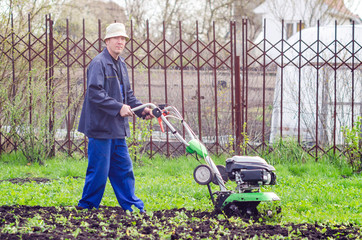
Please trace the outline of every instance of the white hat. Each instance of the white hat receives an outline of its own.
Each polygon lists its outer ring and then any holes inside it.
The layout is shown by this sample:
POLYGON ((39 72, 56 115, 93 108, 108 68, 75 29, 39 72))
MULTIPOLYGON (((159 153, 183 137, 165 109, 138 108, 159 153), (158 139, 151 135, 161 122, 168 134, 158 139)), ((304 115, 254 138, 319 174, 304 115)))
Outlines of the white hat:
POLYGON ((129 37, 126 33, 126 32, 124 24, 120 23, 111 23, 106 29, 106 37, 105 35, 104 40, 108 39, 109 38, 121 36, 125 37, 128 42, 129 37))

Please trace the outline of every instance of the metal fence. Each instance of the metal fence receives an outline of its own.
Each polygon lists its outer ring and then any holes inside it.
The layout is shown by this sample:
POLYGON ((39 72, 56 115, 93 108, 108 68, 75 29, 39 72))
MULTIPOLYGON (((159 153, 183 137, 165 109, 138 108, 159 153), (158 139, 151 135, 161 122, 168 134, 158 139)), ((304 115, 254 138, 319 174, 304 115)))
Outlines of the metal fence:
MULTIPOLYGON (((181 21, 172 34, 164 32, 158 37, 153 37, 148 26, 144 38, 138 40, 134 35, 134 26, 130 23, 130 38, 124 53, 135 95, 142 101, 176 106, 190 126, 213 154, 228 153, 232 147, 238 152, 243 151, 249 154, 272 149, 279 138, 292 137, 309 153, 316 157, 331 150, 342 152, 343 139, 340 133, 342 125, 351 127, 361 113, 362 106, 361 45, 360 27, 353 24, 346 30, 341 31, 338 25, 334 26, 334 38, 321 27, 317 27, 310 36, 303 31, 289 39, 284 38, 284 23, 280 41, 273 43, 264 38, 258 43, 248 38, 248 22, 245 18, 240 25, 230 22, 228 38, 216 39, 215 26, 212 39, 208 42, 203 41, 198 33, 198 24, 195 23, 195 37, 191 40, 185 40, 181 21)), ((99 20, 96 34, 88 35, 84 20, 77 31, 72 30, 68 21, 64 25, 54 24, 50 16, 46 16, 43 29, 32 29, 29 16, 28 29, 23 32, 1 32, 0 39, 1 78, 3 91, 1 109, 3 114, 7 102, 24 93, 25 86, 40 91, 45 98, 45 103, 35 103, 35 92, 26 97, 27 111, 22 114, 22 118, 30 127, 42 111, 47 114, 47 128, 49 135, 54 137, 53 152, 64 151, 70 153, 87 151, 87 139, 76 131, 83 98, 86 88, 86 69, 92 58, 105 47, 102 39, 104 27, 99 20)), ((160 153, 169 156, 185 153, 185 148, 168 134, 160 134, 156 124, 148 127, 154 132, 146 145, 150 156, 160 153)), ((15 142, 9 130, 9 117, 1 114, 0 152, 16 151, 21 142, 15 142)))
MULTIPOLYGON (((279 40, 272 42, 265 37, 267 25, 264 20, 264 36, 260 42, 250 41, 247 37, 247 20, 244 20, 242 26, 243 39, 242 62, 242 73, 243 79, 242 96, 243 108, 241 109, 243 118, 241 122, 246 122, 246 132, 251 135, 251 143, 249 147, 254 150, 270 148, 281 139, 291 138, 303 147, 308 153, 316 158, 331 151, 335 154, 344 154, 346 150, 344 146, 343 127, 351 128, 362 114, 362 70, 361 65, 362 53, 361 48, 362 26, 353 24, 341 26, 336 23, 332 26, 320 26, 318 21, 317 27, 305 29, 286 40, 285 36, 285 26, 282 20, 279 40)), ((303 28, 300 22, 299 30, 303 28)))

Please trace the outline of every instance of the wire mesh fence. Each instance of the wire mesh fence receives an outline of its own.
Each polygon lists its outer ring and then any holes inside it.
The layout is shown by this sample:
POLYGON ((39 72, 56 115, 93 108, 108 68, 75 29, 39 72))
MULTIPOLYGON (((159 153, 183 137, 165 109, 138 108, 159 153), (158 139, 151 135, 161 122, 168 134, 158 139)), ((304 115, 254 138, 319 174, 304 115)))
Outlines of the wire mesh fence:
MULTIPOLYGON (((255 154, 261 151, 272 151, 275 143, 284 138, 294 138, 307 152, 316 157, 330 151, 343 153, 344 140, 341 131, 343 126, 352 127, 362 113, 361 39, 362 28, 353 24, 348 26, 319 26, 301 31, 287 40, 284 36, 284 22, 280 34, 280 41, 272 42, 265 38, 257 42, 248 38, 248 22, 245 18, 239 27, 234 21, 227 26, 229 33, 226 38, 216 40, 215 23, 213 38, 206 42, 198 35, 198 23, 195 24, 195 35, 193 40, 183 38, 182 22, 171 34, 165 31, 159 37, 153 37, 148 26, 144 38, 135 38, 133 31, 134 27, 131 22, 129 29, 130 39, 123 54, 135 94, 141 101, 174 105, 212 154, 230 153, 235 150, 244 154, 255 154), (241 144, 245 144, 246 148, 240 149, 241 144)), ((40 141, 54 152, 63 151, 71 155, 76 152, 87 153, 87 139, 76 130, 86 86, 86 69, 92 58, 104 48, 102 22, 98 21, 98 33, 88 34, 84 20, 80 25, 81 31, 73 31, 68 21, 62 24, 53 22, 50 16, 46 16, 43 29, 32 29, 30 18, 27 29, 20 32, 2 31, 0 35, 1 118, 0 153, 18 150, 20 145, 28 143, 23 134, 33 127, 33 133, 43 133, 40 141)), ((185 146, 175 141, 171 134, 161 134, 155 121, 146 128, 153 132, 144 146, 151 157, 156 154, 174 155, 185 154, 185 146)), ((136 144, 140 141, 135 138, 130 144, 136 144)), ((134 118, 133 129, 138 126, 134 118)))

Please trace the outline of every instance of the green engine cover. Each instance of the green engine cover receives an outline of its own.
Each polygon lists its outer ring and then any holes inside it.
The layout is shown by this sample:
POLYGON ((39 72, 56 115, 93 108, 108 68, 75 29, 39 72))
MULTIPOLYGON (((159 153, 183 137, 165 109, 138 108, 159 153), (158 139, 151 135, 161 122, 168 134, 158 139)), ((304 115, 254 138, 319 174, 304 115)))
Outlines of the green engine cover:
POLYGON ((193 139, 188 142, 189 146, 186 147, 186 151, 191 154, 196 152, 198 155, 204 158, 204 157, 208 156, 207 148, 197 139, 193 139))
POLYGON ((222 207, 223 207, 229 203, 236 201, 237 202, 254 202, 273 201, 280 201, 280 199, 275 193, 271 192, 254 192, 252 193, 233 193, 226 199, 222 205, 222 207))

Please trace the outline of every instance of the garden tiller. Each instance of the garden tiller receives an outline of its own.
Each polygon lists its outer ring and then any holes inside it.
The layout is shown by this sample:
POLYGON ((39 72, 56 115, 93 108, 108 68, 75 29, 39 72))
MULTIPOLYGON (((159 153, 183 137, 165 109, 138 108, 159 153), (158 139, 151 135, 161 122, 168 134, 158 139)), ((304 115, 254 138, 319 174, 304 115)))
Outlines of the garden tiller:
POLYGON ((266 185, 276 185, 276 179, 275 168, 267 163, 264 159, 256 156, 234 156, 226 160, 226 165, 216 165, 208 154, 207 149, 197 137, 174 106, 158 105, 147 103, 131 110, 136 111, 145 107, 151 108, 154 116, 158 119, 162 132, 164 132, 163 123, 165 123, 173 135, 182 143, 186 146, 186 151, 192 154, 194 153, 205 160, 206 164, 202 164, 196 167, 193 174, 195 180, 198 184, 207 185, 211 199, 214 205, 216 212, 223 212, 228 216, 239 216, 244 217, 257 216, 260 210, 258 206, 261 202, 270 204, 266 204, 263 210, 270 218, 281 211, 277 203, 280 199, 274 192, 261 192, 261 186, 266 185), (189 138, 188 141, 177 131, 175 125, 168 120, 170 118, 176 119, 184 128, 189 138), (228 190, 225 184, 229 180, 234 181, 237 185, 235 190, 228 190), (211 192, 210 182, 219 186, 219 191, 211 192))

